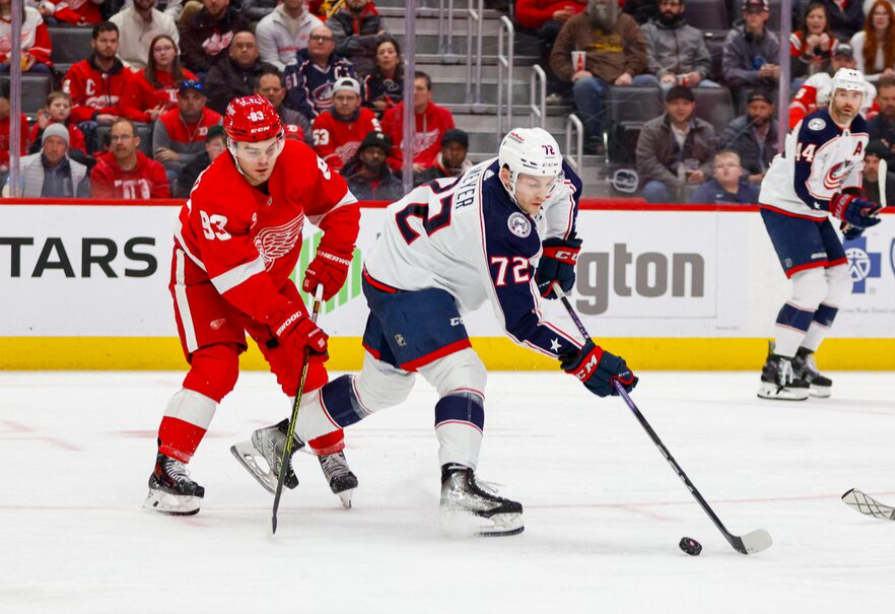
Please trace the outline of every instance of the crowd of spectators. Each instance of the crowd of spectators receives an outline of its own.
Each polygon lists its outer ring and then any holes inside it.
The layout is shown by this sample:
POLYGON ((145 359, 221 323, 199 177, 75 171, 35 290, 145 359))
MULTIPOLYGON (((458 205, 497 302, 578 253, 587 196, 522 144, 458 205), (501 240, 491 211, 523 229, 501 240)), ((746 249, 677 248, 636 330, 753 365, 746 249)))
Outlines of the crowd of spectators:
MULTIPOLYGON (((305 141, 371 199, 401 196, 399 174, 404 163, 403 118, 405 79, 401 47, 372 0, 347 0, 331 15, 321 13, 321 3, 297 0, 25 0, 22 42, 23 71, 48 74, 57 84, 32 122, 23 116, 23 184, 29 196, 90 194, 98 198, 187 195, 197 174, 225 149, 220 116, 234 97, 257 93, 268 99, 280 115, 288 137, 305 141), (61 73, 54 65, 48 25, 92 28, 92 53, 61 73)), ((630 155, 642 193, 651 202, 749 202, 777 151, 781 39, 768 24, 781 5, 764 0, 716 0, 727 20, 720 29, 705 28, 698 19, 709 4, 692 0, 515 0, 514 17, 521 29, 539 38, 538 54, 547 73, 551 103, 566 99, 584 123, 586 154, 606 155, 608 98, 614 88, 655 88, 665 112, 638 125, 630 155), (698 92, 728 88, 737 114, 722 126, 707 120, 698 92)), ((895 0, 794 0, 794 31, 789 39, 792 98, 787 104, 790 129, 806 115, 828 103, 832 74, 840 67, 858 67, 873 85, 862 111, 869 121, 873 150, 878 158, 895 159, 895 0)), ((415 131, 413 164, 415 184, 458 175, 469 167, 469 135, 456 128, 451 111, 436 102, 437 86, 428 74, 418 71, 412 76, 415 131)), ((11 0, 0 0, 0 74, 9 71, 11 0)), ((0 101, 0 172, 8 167, 8 81, 0 101)))

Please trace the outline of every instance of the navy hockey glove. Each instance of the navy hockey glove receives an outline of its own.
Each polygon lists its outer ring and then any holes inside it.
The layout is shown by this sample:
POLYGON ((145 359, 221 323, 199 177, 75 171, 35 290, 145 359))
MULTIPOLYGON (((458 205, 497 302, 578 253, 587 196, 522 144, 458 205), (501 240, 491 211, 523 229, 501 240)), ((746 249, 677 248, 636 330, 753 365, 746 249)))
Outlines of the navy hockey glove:
POLYGON ((831 199, 829 205, 829 209, 832 214, 839 219, 844 221, 851 225, 862 229, 874 226, 881 221, 878 217, 874 217, 877 212, 881 209, 880 205, 864 199, 859 198, 852 194, 837 193, 831 199))
POLYGON ((618 380, 627 392, 631 392, 637 384, 638 379, 627 366, 623 358, 616 356, 594 344, 590 339, 577 354, 569 354, 561 359, 561 367, 567 373, 576 377, 593 393, 602 397, 618 394, 613 383, 618 380))
POLYGON ((840 226, 840 230, 842 231, 845 240, 854 240, 860 237, 865 229, 852 226, 844 222, 840 226))
POLYGON ((537 268, 535 280, 541 296, 550 300, 558 298, 552 286, 554 282, 558 283, 565 294, 572 290, 575 280, 575 271, 582 242, 581 239, 571 238, 567 240, 557 239, 548 239, 543 242, 543 252, 537 268))

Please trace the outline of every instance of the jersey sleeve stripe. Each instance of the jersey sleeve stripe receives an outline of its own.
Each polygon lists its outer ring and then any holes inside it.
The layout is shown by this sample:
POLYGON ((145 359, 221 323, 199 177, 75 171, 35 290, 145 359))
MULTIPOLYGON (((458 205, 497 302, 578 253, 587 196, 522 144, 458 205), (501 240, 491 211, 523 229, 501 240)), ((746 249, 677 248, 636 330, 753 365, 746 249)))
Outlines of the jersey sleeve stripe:
POLYGON ((251 277, 265 271, 265 266, 263 258, 259 255, 256 259, 248 263, 240 265, 212 278, 211 281, 221 295, 241 284, 251 277))

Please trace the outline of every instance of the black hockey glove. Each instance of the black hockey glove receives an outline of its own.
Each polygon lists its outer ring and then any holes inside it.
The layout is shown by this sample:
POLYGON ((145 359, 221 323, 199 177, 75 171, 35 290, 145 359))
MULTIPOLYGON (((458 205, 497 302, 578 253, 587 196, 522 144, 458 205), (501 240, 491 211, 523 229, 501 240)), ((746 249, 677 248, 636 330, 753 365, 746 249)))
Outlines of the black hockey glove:
POLYGON ((849 193, 836 193, 829 202, 829 209, 832 214, 839 219, 853 226, 863 229, 871 227, 882 221, 874 215, 881 209, 881 206, 868 200, 863 199, 849 193))
POLYGON ((552 300, 558 298, 553 288, 553 283, 557 282, 565 293, 570 292, 574 285, 576 275, 575 270, 582 242, 581 239, 573 238, 565 240, 556 238, 543 241, 543 250, 536 273, 536 283, 542 297, 552 300))
POLYGON ((578 353, 564 356, 561 360, 561 367, 565 372, 578 378, 589 391, 601 397, 618 394, 613 383, 618 380, 627 392, 631 392, 638 383, 638 378, 630 371, 623 358, 616 356, 594 344, 591 340, 588 340, 578 353))

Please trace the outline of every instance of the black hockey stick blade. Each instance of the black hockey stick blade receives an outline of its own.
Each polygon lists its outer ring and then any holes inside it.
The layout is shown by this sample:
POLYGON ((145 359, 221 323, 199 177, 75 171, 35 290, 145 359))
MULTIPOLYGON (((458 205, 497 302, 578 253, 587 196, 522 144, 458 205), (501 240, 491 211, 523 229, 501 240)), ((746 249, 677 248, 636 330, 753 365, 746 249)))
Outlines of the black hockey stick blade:
POLYGON ((843 494, 841 498, 844 503, 862 514, 885 520, 895 520, 895 508, 889 506, 882 503, 867 495, 856 487, 843 494))

